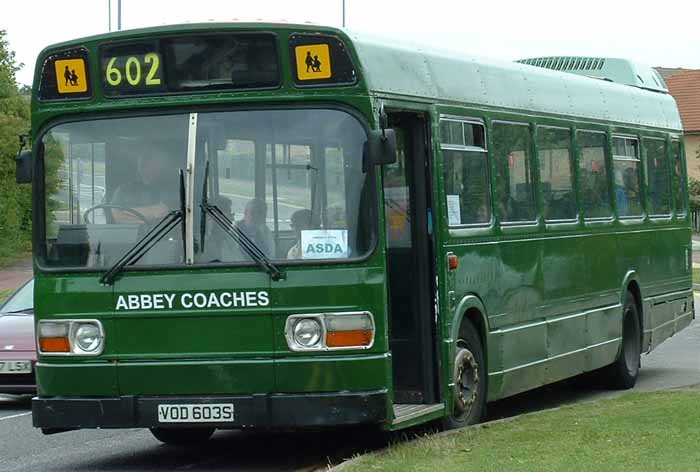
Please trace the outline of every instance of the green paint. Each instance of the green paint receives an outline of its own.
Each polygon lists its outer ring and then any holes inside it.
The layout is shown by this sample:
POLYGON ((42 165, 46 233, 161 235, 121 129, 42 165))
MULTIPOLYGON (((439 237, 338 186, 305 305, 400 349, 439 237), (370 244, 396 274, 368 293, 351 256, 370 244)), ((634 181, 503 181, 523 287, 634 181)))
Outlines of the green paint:
MULTIPOLYGON (((454 345, 463 316, 479 318, 488 359, 488 398, 498 399, 611 363, 617 353, 621 328, 620 306, 630 282, 640 288, 643 310, 644 347, 653 347, 689 323, 692 298, 689 266, 690 219, 677 208, 666 217, 619 220, 612 179, 601 184, 612 202, 609 220, 586 220, 582 209, 587 192, 580 183, 582 154, 577 130, 602 132, 606 146, 605 170, 613 175, 609 149, 613 134, 662 138, 668 150, 682 132, 677 110, 671 96, 527 66, 461 58, 355 37, 331 28, 290 25, 207 24, 154 28, 113 33, 52 46, 40 54, 33 90, 37 90, 44 55, 80 45, 87 49, 94 96, 86 101, 41 102, 32 98, 32 137, 34 143, 55 119, 78 118, 87 113, 104 115, 162 110, 197 110, 202 107, 331 104, 347 106, 362 115, 371 129, 377 126, 376 111, 382 102, 387 110, 409 110, 425 115, 432 135, 432 208, 439 303, 437 334, 439 398, 452 411, 450 380, 454 345), (282 85, 278 90, 210 93, 149 98, 106 99, 101 92, 97 59, 99 45, 109 41, 188 32, 243 29, 272 31, 278 35, 282 85), (536 159, 538 125, 569 129, 578 213, 571 221, 555 224, 543 221, 543 188, 535 184, 532 194, 535 218, 531 224, 511 225, 500 222, 499 193, 509 189, 497 180, 496 156, 504 143, 494 140, 495 121, 520 122, 530 139, 522 140, 531 156, 530 179, 540 177, 540 164, 536 159), (490 223, 472 227, 448 228, 439 116, 465 117, 483 125, 489 154, 490 223), (314 30, 343 38, 360 76, 351 86, 295 88, 288 57, 290 33, 314 30), (449 250, 459 257, 459 269, 448 272, 445 255, 449 250)), ((377 248, 366 260, 349 263, 283 266, 287 279, 274 281, 255 267, 209 268, 125 272, 112 287, 98 284, 100 274, 36 271, 36 319, 87 318, 102 320, 107 336, 105 352, 99 359, 42 357, 38 381, 41 395, 96 395, 335 392, 386 389, 389 393, 386 411, 392 411, 392 360, 390 356, 384 225, 381 221, 377 248), (372 349, 313 353, 289 351, 283 330, 289 314, 369 310, 375 316, 376 336, 372 349), (142 310, 116 311, 119 296, 224 291, 269 291, 270 305, 231 312, 206 309, 142 310)), ((642 145, 641 189, 645 205, 649 206, 645 149, 642 145)), ((671 179, 674 193, 685 184, 685 177, 671 179)), ((379 177, 374 184, 381 193, 379 177)))

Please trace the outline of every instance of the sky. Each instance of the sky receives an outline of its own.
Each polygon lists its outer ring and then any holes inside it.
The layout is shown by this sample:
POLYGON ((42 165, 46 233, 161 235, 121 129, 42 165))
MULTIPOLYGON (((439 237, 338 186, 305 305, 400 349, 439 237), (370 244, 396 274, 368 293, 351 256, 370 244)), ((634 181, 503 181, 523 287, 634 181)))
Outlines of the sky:
MULTIPOLYGON (((546 1, 542 0, 514 1, 490 0, 432 0, 425 2, 406 0, 346 0, 346 25, 348 29, 474 55, 510 61, 521 58, 554 55, 577 55, 627 58, 652 66, 700 68, 700 2, 684 0, 666 0, 659 2, 620 0, 546 1)), ((342 27, 342 0, 204 0, 188 1, 166 0, 122 0, 122 29, 190 22, 244 20, 305 22, 342 27)), ((17 76, 19 84, 31 84, 36 57, 43 48, 54 43, 109 31, 108 0, 1 0, 0 29, 6 30, 10 46, 24 66, 17 76)), ((112 29, 117 30, 116 10, 117 0, 112 0, 112 29)))

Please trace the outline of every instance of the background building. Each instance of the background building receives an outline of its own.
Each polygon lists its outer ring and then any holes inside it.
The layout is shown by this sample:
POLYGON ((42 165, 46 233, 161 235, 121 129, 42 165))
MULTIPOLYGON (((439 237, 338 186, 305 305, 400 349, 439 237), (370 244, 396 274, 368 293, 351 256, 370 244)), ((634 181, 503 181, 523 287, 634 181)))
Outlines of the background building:
POLYGON ((698 159, 700 151, 700 70, 656 68, 664 77, 670 92, 677 102, 685 132, 685 150, 689 177, 700 179, 700 159, 698 159))

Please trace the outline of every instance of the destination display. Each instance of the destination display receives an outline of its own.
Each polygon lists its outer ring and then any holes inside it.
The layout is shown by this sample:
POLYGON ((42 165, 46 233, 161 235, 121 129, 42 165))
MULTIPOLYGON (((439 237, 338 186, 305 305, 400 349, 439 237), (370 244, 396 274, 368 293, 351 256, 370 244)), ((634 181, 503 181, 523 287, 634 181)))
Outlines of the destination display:
POLYGON ((280 82, 276 37, 268 33, 217 33, 202 35, 188 35, 118 43, 104 45, 100 48, 101 78, 104 94, 109 97, 147 95, 219 90, 235 90, 278 87, 280 82))

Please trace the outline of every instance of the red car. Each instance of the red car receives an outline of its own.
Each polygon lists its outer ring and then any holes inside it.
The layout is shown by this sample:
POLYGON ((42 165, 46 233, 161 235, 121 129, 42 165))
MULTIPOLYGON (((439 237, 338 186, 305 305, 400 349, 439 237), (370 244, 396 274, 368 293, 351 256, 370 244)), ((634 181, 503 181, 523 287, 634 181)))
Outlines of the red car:
POLYGON ((33 280, 30 280, 12 295, 4 304, 0 305, 0 393, 17 394, 32 393, 36 392, 36 384, 34 370, 36 355, 33 312, 33 280))

